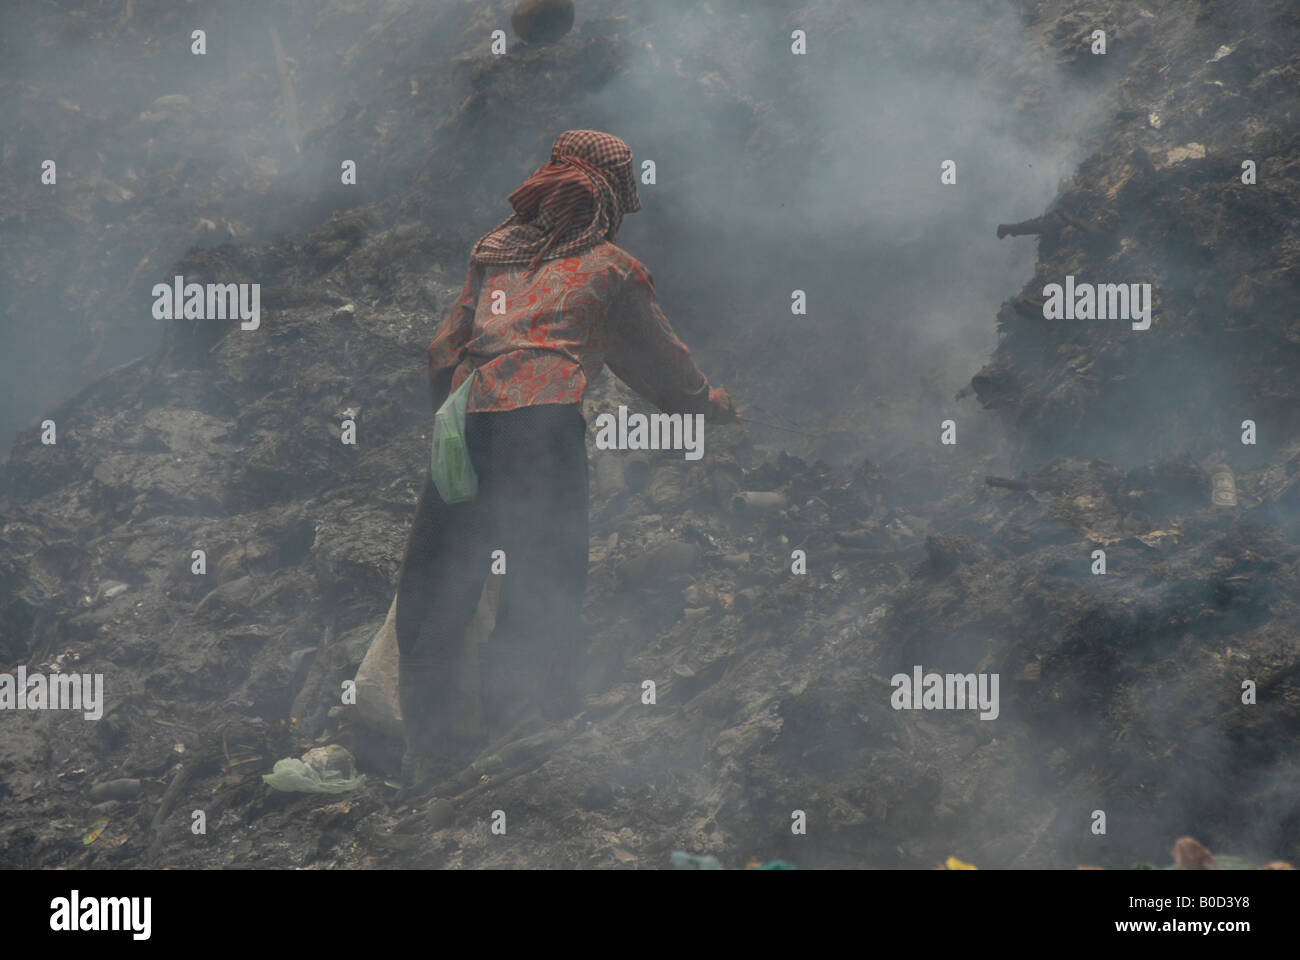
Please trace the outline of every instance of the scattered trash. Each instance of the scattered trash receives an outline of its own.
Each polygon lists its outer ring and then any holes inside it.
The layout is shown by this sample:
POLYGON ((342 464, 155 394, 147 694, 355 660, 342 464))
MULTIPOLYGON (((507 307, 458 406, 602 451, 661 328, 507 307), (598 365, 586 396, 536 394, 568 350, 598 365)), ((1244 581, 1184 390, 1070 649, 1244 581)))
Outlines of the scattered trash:
POLYGON ((1237 497, 1234 474, 1228 466, 1220 464, 1211 469, 1212 492, 1212 502, 1218 506, 1236 506, 1238 502, 1237 497))
MULTIPOLYGON (((715 857, 706 855, 691 855, 678 850, 671 855, 672 864, 674 869, 696 870, 719 870, 723 869, 715 857)), ((758 870, 791 870, 796 869, 794 863, 781 859, 775 859, 764 862, 752 858, 746 865, 745 869, 758 870)))
POLYGON ((89 845, 95 842, 101 835, 104 829, 109 822, 109 817, 103 817, 92 823, 83 836, 82 841, 84 845, 89 845))
POLYGON ((671 859, 673 869, 690 870, 718 870, 722 869, 719 863, 715 857, 706 855, 701 856, 691 855, 681 851, 672 852, 671 859))
POLYGON ((782 509, 787 505, 786 497, 781 492, 751 491, 740 491, 734 495, 731 501, 731 510, 738 513, 751 511, 758 512, 774 512, 782 509))
POLYGON ((364 775, 355 775, 354 761, 350 753, 340 745, 334 744, 328 746, 313 748, 300 759, 284 758, 275 763, 272 773, 263 775, 264 783, 276 790, 291 792, 324 793, 333 794, 347 792, 361 787, 365 781, 364 775))
POLYGON ((1242 857, 1223 854, 1214 855, 1205 847, 1192 837, 1186 836, 1177 840, 1171 852, 1174 863, 1158 868, 1143 862, 1134 863, 1131 869, 1140 870, 1258 870, 1291 870, 1296 868, 1284 861, 1273 861, 1262 866, 1242 857))
POLYGON ((1197 142, 1191 142, 1174 148, 1166 152, 1166 163, 1174 164, 1193 159, 1203 159, 1206 155, 1206 149, 1204 145, 1197 142))
POLYGON ((975 870, 979 869, 975 865, 962 861, 955 857, 950 856, 945 862, 943 869, 952 870, 975 870))

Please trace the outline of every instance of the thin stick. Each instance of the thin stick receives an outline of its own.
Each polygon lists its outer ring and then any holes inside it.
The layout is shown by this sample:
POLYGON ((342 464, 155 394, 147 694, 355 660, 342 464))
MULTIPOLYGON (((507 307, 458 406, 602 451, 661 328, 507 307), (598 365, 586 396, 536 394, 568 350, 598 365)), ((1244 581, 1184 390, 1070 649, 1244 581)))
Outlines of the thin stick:
POLYGON ((813 438, 823 438, 830 435, 827 433, 822 433, 810 431, 792 427, 784 426, 747 417, 737 417, 742 422, 749 423, 760 426, 781 430, 798 434, 813 438))
POLYGON ((748 405, 759 412, 776 416, 778 419, 786 421, 786 423, 803 429, 806 425, 798 419, 790 416, 772 408, 768 408, 760 404, 752 404, 748 405))

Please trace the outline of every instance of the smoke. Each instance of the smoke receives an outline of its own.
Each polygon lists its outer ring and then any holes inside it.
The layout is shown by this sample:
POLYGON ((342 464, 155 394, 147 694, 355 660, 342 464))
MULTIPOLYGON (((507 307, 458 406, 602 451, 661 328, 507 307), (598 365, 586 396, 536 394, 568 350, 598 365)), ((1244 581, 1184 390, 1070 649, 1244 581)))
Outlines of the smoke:
POLYGON ((999 304, 1031 274, 1034 243, 996 239, 995 224, 1041 213, 1078 157, 1075 134, 1089 90, 1069 89, 1049 67, 1024 54, 1019 23, 1009 4, 814 3, 793 14, 725 2, 676 5, 636 34, 626 73, 577 111, 577 121, 616 132, 656 166, 657 184, 642 186, 644 211, 626 221, 620 243, 651 264, 669 315, 722 379, 788 384, 781 397, 740 396, 812 422, 852 423, 859 441, 842 459, 930 443, 956 394, 996 344, 993 319, 999 304), (795 28, 807 32, 807 55, 790 52, 795 28), (808 315, 791 315, 794 290, 806 292, 808 315), (939 182, 944 161, 955 163, 955 185, 939 182), (868 416, 868 403, 882 397, 889 416, 868 416))
POLYGON ((369 3, 323 30, 315 30, 316 5, 295 1, 264 5, 241 0, 212 0, 180 6, 160 0, 137 0, 124 6, 63 2, 5 4, 0 14, 0 159, 5 175, 0 191, 0 405, 0 450, 7 451, 16 432, 104 371, 156 348, 164 332, 150 311, 152 284, 171 281, 170 268, 189 248, 264 242, 279 234, 312 229, 334 209, 374 199, 387 177, 371 176, 350 193, 328 189, 339 181, 337 160, 312 147, 314 129, 330 120, 331 105, 350 101, 350 88, 364 89, 368 79, 331 71, 343 57, 332 44, 358 40, 382 4, 369 3), (297 99, 293 123, 281 96, 280 66, 271 37, 277 30, 297 99), (45 161, 56 163, 57 183, 41 181, 45 161), (195 30, 203 30, 204 54, 195 53, 195 30), (288 134, 296 126, 299 144, 288 134))
MULTIPOLYGON (((90 19, 70 17, 53 33, 31 13, 6 13, 4 93, 36 90, 45 106, 63 99, 95 117, 75 138, 40 134, 42 120, 19 95, 0 97, 0 145, 5 165, 33 178, 46 153, 59 157, 73 192, 80 165, 105 152, 104 177, 86 222, 131 224, 131 242, 104 247, 102 233, 32 207, 23 221, 0 220, 10 277, 37 263, 31 283, 0 286, 6 416, 1 437, 114 362, 154 349, 160 334, 147 293, 190 244, 251 243, 315 228, 331 209, 421 193, 443 245, 468 243, 506 216, 506 198, 564 128, 603 128, 628 140, 639 164, 653 162, 656 182, 641 184, 642 212, 626 219, 617 242, 651 267, 664 310, 712 379, 727 385, 740 409, 770 409, 810 425, 840 429, 833 459, 927 464, 944 418, 960 419, 963 443, 989 454, 1000 450, 999 430, 973 399, 954 399, 997 346, 996 314, 1033 273, 1035 241, 994 236, 995 225, 1041 215, 1080 160, 1100 86, 1059 72, 1026 36, 1015 6, 1005 0, 819 1, 792 11, 740 0, 579 1, 575 33, 551 49, 513 46, 499 63, 485 54, 489 30, 507 27, 510 4, 414 3, 402 17, 410 37, 369 33, 387 4, 366 1, 331 19, 304 2, 259 6, 228 0, 167 20, 169 5, 135 3, 136 18, 165 34, 174 46, 136 70, 129 56, 107 57, 90 35, 90 19), (293 64, 303 153, 289 144, 267 32, 275 24, 293 64), (181 38, 210 12, 209 44, 223 53, 209 62, 191 57, 181 38), (368 158, 356 194, 334 192, 340 155, 368 158), (80 325, 57 321, 104 289, 106 308, 80 325), (190 108, 153 107, 166 94, 189 97, 190 108), (791 53, 794 30, 806 31, 807 55, 791 53), (201 217, 217 224, 212 237, 189 229, 201 217), (806 295, 807 314, 791 313, 793 291, 806 295), (24 34, 43 38, 29 51, 13 39, 24 34), (940 182, 949 160, 956 182, 940 182)), ((1126 690, 1114 697, 1154 738, 1173 741, 1197 703, 1193 684, 1180 683, 1144 700, 1126 690)), ((990 637, 975 619, 962 633, 932 637, 921 662, 945 671, 974 671, 990 637)), ((1172 391, 1199 359, 1153 345, 1139 396, 1172 391)), ((1237 739, 1199 727, 1186 755, 1225 771, 1237 739)), ((1092 426, 1059 439, 1067 453, 1098 441, 1127 415, 1127 395, 1092 426)), ((1190 790, 1189 816, 1212 806, 1219 793, 1182 767, 1165 780, 1172 791, 1190 790)), ((1174 253, 1168 269, 1186 287, 1198 268, 1195 252, 1174 253)), ((1016 736, 1026 757, 1055 742, 1023 728, 1016 736)), ((1265 849, 1277 836, 1262 826, 1254 839, 1265 849)), ((1060 732, 1064 743, 1087 739, 1075 726, 1060 732)), ((1198 382, 1226 391, 1226 374, 1198 382)), ((1121 447, 1139 461, 1149 449, 1121 447)))
MULTIPOLYGON (((793 417, 845 419, 861 425, 861 449, 841 451, 846 461, 870 448, 877 455, 933 432, 950 402, 995 343, 991 317, 1031 270, 1033 243, 995 239, 995 223, 1039 214, 1072 164, 1079 108, 1091 91, 1068 87, 1023 44, 1021 25, 1010 3, 814 3, 794 12, 729 0, 701 4, 682 1, 643 7, 610 2, 580 3, 576 39, 617 28, 617 75, 586 90, 560 86, 540 111, 516 103, 485 111, 457 128, 473 142, 454 145, 485 160, 430 185, 467 238, 508 213, 503 197, 540 161, 558 123, 609 129, 656 165, 657 183, 642 186, 646 208, 626 222, 620 242, 651 265, 670 316, 723 381, 803 380, 782 402, 793 417), (903 392, 911 409, 864 419, 866 403, 903 392), (808 315, 790 314, 793 290, 806 291, 808 315), (460 195, 499 198, 497 207, 455 203, 460 195), (956 163, 956 185, 940 185, 940 163, 956 163), (796 28, 807 32, 807 55, 790 52, 796 28)), ((104 369, 152 349, 160 335, 142 294, 190 244, 246 243, 311 227, 332 209, 397 189, 406 175, 388 147, 411 141, 447 155, 453 148, 418 118, 449 116, 459 95, 493 84, 450 58, 472 12, 438 3, 402 16, 415 40, 366 33, 382 5, 362 3, 329 19, 301 2, 262 7, 224 0, 185 13, 145 2, 107 22, 72 7, 55 16, 20 7, 7 11, 9 97, 0 105, 6 166, 30 175, 21 193, 38 207, 23 224, 5 223, 11 245, 41 252, 46 268, 31 277, 30 263, 10 261, 7 272, 19 278, 0 304, 10 359, 5 372, 9 431, 104 369), (370 169, 347 199, 325 187, 333 153, 349 156, 378 128, 382 178, 370 169), (108 181, 89 216, 117 226, 118 241, 101 250, 105 231, 71 229, 56 190, 80 203, 92 174, 108 181), (303 154, 291 148, 270 28, 279 29, 297 95, 303 154), (425 58, 438 63, 436 86, 413 97, 401 75, 425 58), (397 65, 375 75, 355 69, 379 43, 398 47, 397 65), (41 188, 34 173, 45 156, 60 160, 60 186, 41 188), (79 317, 87 290, 103 291, 103 315, 79 317), (191 55, 189 33, 204 27, 211 54, 191 55), (180 95, 189 104, 153 107, 157 97, 180 95), (116 46, 97 42, 94 30, 117 34, 116 46), (148 208, 168 217, 149 231, 148 208), (383 133, 396 122, 404 126, 399 139, 383 133)), ((477 13, 485 31, 509 21, 504 7, 477 13)), ((543 63, 530 80, 545 89, 551 72, 543 63)))

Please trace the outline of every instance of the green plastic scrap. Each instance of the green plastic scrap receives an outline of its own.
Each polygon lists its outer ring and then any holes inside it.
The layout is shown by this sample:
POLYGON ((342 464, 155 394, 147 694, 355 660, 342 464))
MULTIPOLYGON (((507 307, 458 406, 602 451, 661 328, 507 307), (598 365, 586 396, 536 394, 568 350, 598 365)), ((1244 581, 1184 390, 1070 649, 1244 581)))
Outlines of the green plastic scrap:
POLYGON ((795 865, 791 862, 779 859, 774 859, 753 868, 759 870, 791 870, 796 869, 795 865))
POLYGON ((263 781, 272 788, 281 791, 332 794, 344 793, 361 787, 365 781, 365 775, 352 776, 354 772, 351 755, 341 746, 331 745, 325 748, 317 748, 307 753, 303 759, 285 758, 276 762, 271 773, 263 776, 263 781))
POLYGON ((695 870, 721 870, 720 865, 716 858, 706 855, 702 856, 690 855, 682 851, 672 852, 671 861, 674 869, 695 870))
POLYGON ((434 484, 443 501, 450 504, 473 500, 477 493, 477 477, 470 459, 465 437, 465 419, 469 388, 476 375, 475 370, 447 399, 436 412, 431 452, 431 471, 434 484))

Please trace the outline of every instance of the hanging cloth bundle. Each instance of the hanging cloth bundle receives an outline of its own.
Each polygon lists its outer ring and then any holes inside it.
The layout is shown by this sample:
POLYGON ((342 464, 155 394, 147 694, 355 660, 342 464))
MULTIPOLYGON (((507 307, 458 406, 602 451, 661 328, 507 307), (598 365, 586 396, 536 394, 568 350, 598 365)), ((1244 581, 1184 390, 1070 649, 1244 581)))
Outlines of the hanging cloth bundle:
POLYGON ((477 374, 475 369, 457 389, 450 394, 436 413, 431 450, 431 468, 433 481, 443 501, 450 504, 473 500, 477 493, 477 477, 470 459, 465 437, 465 420, 469 389, 477 374))

